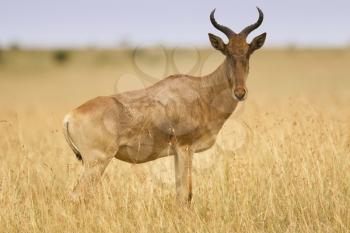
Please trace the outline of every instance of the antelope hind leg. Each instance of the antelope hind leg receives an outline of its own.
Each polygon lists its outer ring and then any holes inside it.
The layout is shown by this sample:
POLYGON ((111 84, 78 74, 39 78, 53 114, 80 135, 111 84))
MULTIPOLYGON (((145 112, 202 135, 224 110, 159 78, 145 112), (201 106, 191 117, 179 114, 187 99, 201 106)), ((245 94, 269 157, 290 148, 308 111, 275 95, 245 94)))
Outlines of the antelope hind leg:
MULTIPOLYGON (((111 160, 112 159, 104 156, 96 156, 95 159, 85 160, 84 161, 84 170, 82 175, 77 182, 71 193, 71 197, 74 201, 78 201, 85 196, 86 197, 92 196, 93 194, 93 189, 100 180, 100 179, 103 174, 103 173, 111 160)), ((103 153, 99 152, 97 154, 101 155, 103 153)))

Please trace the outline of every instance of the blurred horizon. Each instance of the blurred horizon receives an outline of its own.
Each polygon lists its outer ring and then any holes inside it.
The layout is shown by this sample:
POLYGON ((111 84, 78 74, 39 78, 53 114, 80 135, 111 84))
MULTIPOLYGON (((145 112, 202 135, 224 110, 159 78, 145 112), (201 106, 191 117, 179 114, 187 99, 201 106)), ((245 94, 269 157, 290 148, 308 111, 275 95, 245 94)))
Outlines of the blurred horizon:
POLYGON ((63 0, 59 2, 38 0, 27 2, 16 0, 0 0, 2 11, 0 18, 0 48, 18 47, 26 49, 84 48, 113 48, 143 46, 147 47, 161 45, 168 47, 210 47, 207 32, 215 33, 226 40, 225 36, 214 28, 209 21, 209 15, 212 9, 216 8, 216 18, 219 23, 227 26, 238 32, 246 26, 256 21, 258 15, 255 7, 258 6, 264 11, 265 17, 263 24, 249 36, 248 43, 254 37, 264 32, 268 33, 266 47, 271 48, 279 47, 312 48, 350 47, 350 32, 347 25, 350 20, 350 15, 346 12, 350 7, 350 2, 343 0, 321 3, 315 0, 305 2, 300 0, 279 2, 269 0, 264 2, 255 0, 247 2, 233 1, 229 2, 221 0, 214 2, 185 1, 165 2, 158 0, 153 0, 145 2, 104 0, 100 1, 73 1, 63 0))

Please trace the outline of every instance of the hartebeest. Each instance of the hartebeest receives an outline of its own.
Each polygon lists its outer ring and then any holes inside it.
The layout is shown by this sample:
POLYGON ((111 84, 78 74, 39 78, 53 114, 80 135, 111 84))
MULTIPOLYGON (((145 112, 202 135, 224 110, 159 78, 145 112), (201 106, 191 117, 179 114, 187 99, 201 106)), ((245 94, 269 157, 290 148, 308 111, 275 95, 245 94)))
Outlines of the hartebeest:
POLYGON ((191 172, 193 153, 209 149, 215 142, 217 135, 225 122, 235 109, 239 101, 243 101, 247 96, 246 80, 248 75, 250 55, 256 50, 262 47, 265 41, 266 32, 253 39, 251 43, 246 42, 247 35, 260 26, 263 20, 263 12, 257 7, 259 15, 257 22, 246 27, 238 34, 227 27, 217 23, 214 17, 215 8, 210 15, 210 19, 213 26, 228 37, 228 44, 224 43, 220 37, 209 33, 209 38, 212 46, 226 56, 224 62, 211 74, 201 77, 197 77, 179 74, 170 76, 145 89, 127 92, 109 96, 98 97, 87 102, 67 114, 64 121, 64 133, 67 141, 79 160, 83 160, 84 170, 81 178, 73 189, 73 196, 79 197, 90 184, 98 181, 110 161, 115 158, 132 163, 143 163, 167 156, 174 155, 175 159, 175 172, 177 196, 180 200, 191 200, 192 195, 191 172))

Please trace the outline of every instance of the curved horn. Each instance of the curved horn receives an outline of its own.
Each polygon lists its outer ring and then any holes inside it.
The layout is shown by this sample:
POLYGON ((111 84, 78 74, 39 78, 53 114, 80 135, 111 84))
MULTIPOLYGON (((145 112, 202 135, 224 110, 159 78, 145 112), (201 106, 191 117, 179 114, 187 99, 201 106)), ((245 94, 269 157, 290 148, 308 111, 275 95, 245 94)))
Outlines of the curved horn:
POLYGON ((211 12, 210 16, 210 20, 213 26, 217 29, 222 32, 228 37, 233 36, 231 35, 236 35, 236 33, 229 28, 225 26, 221 25, 217 23, 214 17, 214 14, 216 9, 215 9, 211 12))
POLYGON ((258 6, 257 9, 259 13, 259 17, 256 23, 253 24, 248 26, 241 31, 240 34, 243 35, 248 36, 250 32, 251 32, 257 28, 261 25, 263 21, 264 15, 260 8, 258 6))

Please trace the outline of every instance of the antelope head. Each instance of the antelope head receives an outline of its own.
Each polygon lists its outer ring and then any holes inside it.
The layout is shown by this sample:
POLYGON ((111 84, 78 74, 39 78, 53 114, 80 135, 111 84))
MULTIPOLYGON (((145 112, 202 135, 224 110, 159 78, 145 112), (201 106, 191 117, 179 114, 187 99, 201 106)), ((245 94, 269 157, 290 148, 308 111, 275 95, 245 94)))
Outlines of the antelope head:
POLYGON ((254 24, 250 25, 245 28, 238 34, 229 28, 225 26, 221 25, 217 23, 214 17, 215 9, 211 12, 210 17, 211 22, 215 28, 224 33, 228 38, 228 42, 226 45, 221 38, 217 36, 210 33, 208 34, 211 43, 214 48, 222 52, 226 57, 228 67, 228 71, 229 81, 232 86, 232 95, 236 100, 241 101, 245 100, 247 96, 246 80, 248 75, 249 69, 249 59, 251 54, 256 50, 262 47, 265 41, 266 33, 264 33, 256 37, 248 44, 246 40, 248 35, 254 30, 260 26, 263 20, 263 12, 257 7, 259 14, 258 20, 254 24))

